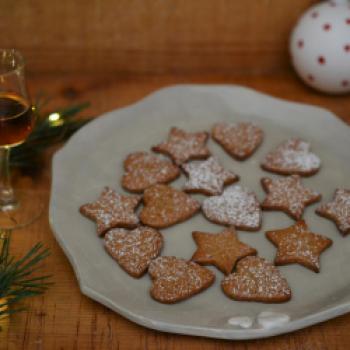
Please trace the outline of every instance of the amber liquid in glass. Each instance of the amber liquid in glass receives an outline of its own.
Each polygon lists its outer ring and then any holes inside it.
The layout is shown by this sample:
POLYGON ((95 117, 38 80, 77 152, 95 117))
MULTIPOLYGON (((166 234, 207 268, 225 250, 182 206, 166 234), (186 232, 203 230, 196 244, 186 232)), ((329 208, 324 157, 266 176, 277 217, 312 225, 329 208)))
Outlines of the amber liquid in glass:
POLYGON ((31 106, 28 101, 17 95, 9 93, 5 94, 0 94, 0 147, 13 146, 20 144, 25 140, 32 130, 33 124, 33 112, 31 106))

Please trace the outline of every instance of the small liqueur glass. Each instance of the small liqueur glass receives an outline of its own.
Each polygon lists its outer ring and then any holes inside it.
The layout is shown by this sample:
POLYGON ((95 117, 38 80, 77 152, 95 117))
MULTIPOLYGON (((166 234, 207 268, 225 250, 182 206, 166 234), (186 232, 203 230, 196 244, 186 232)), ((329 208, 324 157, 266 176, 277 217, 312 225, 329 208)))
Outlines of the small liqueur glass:
POLYGON ((24 227, 32 222, 39 217, 42 210, 42 206, 35 203, 33 194, 26 191, 15 191, 12 186, 10 172, 10 153, 11 149, 23 143, 29 135, 33 128, 35 115, 27 91, 25 81, 24 70, 25 66, 23 57, 20 52, 14 49, 0 49, 0 229, 12 229, 24 227))

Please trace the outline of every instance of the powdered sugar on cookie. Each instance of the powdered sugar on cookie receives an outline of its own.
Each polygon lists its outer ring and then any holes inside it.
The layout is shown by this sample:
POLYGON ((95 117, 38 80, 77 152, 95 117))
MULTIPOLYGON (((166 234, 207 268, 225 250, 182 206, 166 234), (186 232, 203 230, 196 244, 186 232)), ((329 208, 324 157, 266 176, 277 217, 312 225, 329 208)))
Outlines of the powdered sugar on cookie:
POLYGON ((286 264, 297 263, 318 273, 320 268, 319 258, 320 254, 332 244, 332 240, 324 236, 310 232, 304 220, 300 220, 295 225, 282 229, 270 231, 266 231, 266 236, 278 249, 275 260, 275 265, 284 265, 286 264))
POLYGON ((184 163, 192 159, 206 159, 210 154, 210 152, 206 146, 207 141, 209 136, 207 132, 188 133, 181 129, 174 127, 169 132, 168 140, 156 146, 152 147, 153 151, 165 154, 171 157, 175 163, 179 165, 184 163))
POLYGON ((306 206, 320 200, 321 196, 319 193, 303 186, 299 175, 292 175, 287 177, 274 179, 264 178, 261 181, 263 187, 267 194, 267 195, 261 205, 263 209, 272 210, 281 210, 285 212, 293 218, 297 220, 301 219, 306 206))
POLYGON ((212 135, 213 139, 219 143, 230 155, 237 159, 241 160, 245 159, 251 155, 258 147, 261 143, 263 139, 263 132, 258 126, 253 123, 249 122, 234 123, 230 124, 225 122, 221 122, 214 125, 212 129, 212 135))
POLYGON ((151 262, 148 271, 153 281, 153 285, 150 292, 152 297, 156 300, 163 303, 174 303, 188 298, 198 293, 212 285, 215 280, 215 276, 213 272, 193 262, 186 261, 186 260, 170 256, 161 256, 151 262))
POLYGON ((344 235, 350 234, 350 190, 346 189, 337 189, 334 195, 333 200, 325 204, 322 204, 318 209, 317 207, 316 213, 329 219, 335 222, 340 232, 344 235))
POLYGON ((140 277, 145 273, 151 261, 158 256, 161 250, 163 242, 162 235, 157 231, 151 228, 141 226, 131 231, 123 229, 115 229, 109 230, 105 236, 105 247, 108 252, 119 264, 127 273, 134 277, 140 277))
POLYGON ((259 230, 261 223, 261 209, 257 198, 255 194, 244 187, 237 185, 233 185, 226 189, 221 196, 216 196, 205 199, 202 205, 202 210, 204 214, 209 220, 219 224, 235 226, 237 229, 246 230, 259 230))
POLYGON ((182 167, 189 177, 188 181, 185 183, 184 190, 187 192, 197 193, 201 193, 209 195, 217 195, 222 193, 224 185, 230 184, 238 180, 239 178, 236 174, 231 171, 225 170, 218 161, 215 157, 211 157, 205 161, 199 162, 191 162, 183 165, 182 167))
POLYGON ((124 162, 124 167, 126 171, 122 179, 122 184, 125 189, 132 192, 142 192, 147 188, 158 183, 167 183, 177 178, 180 174, 179 168, 170 161, 161 158, 155 155, 145 152, 136 152, 129 155, 124 162))
POLYGON ((291 290, 286 280, 274 265, 262 258, 250 256, 243 259, 238 262, 236 272, 224 278, 221 285, 224 292, 227 296, 235 300, 254 301, 268 302, 272 303, 288 301, 291 297, 291 290))
POLYGON ((311 175, 317 172, 321 166, 321 162, 318 156, 310 152, 311 147, 309 143, 297 138, 292 138, 279 145, 276 149, 267 154, 261 166, 263 169, 274 172, 287 175, 292 174, 307 175, 311 175))
POLYGON ((85 216, 96 222, 97 226, 97 231, 99 235, 103 235, 109 229, 117 227, 134 228, 138 224, 139 220, 134 211, 143 197, 139 196, 129 196, 121 195, 108 187, 105 187, 99 198, 94 202, 85 204, 80 207, 80 212, 85 216))
POLYGON ((145 225, 157 228, 164 228, 183 221, 193 216, 200 208, 199 202, 192 198, 187 194, 169 186, 163 185, 155 185, 145 190, 144 195, 144 205, 145 205, 140 214, 140 219, 145 225))

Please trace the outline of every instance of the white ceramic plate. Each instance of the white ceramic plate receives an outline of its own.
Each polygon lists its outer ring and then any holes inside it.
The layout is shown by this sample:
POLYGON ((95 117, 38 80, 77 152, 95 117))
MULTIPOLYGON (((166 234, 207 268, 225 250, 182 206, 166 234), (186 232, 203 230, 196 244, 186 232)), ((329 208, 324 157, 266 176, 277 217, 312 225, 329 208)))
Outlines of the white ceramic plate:
MULTIPOLYGON (((260 200, 265 197, 259 181, 262 176, 275 176, 261 170, 259 164, 266 152, 288 137, 298 136, 311 142, 313 151, 321 157, 323 163, 321 171, 316 175, 304 180, 305 184, 322 193, 324 202, 330 200, 336 187, 350 188, 350 129, 333 114, 321 108, 288 102, 261 94, 249 89, 235 86, 199 86, 185 85, 163 89, 128 107, 110 112, 88 124, 74 135, 66 145, 54 156, 50 216, 51 225, 57 239, 73 266, 83 293, 129 319, 141 325, 162 331, 218 338, 237 339, 260 338, 288 332, 308 326, 348 312, 350 308, 350 239, 341 236, 332 222, 318 216, 314 212, 316 205, 309 206, 305 213, 305 219, 312 230, 330 237, 334 242, 333 246, 321 255, 321 272, 317 274, 298 265, 280 267, 282 273, 288 280, 293 292, 292 301, 282 304, 268 304, 232 301, 221 292, 220 285, 223 275, 213 268, 217 276, 216 283, 206 291, 186 301, 173 305, 163 305, 151 299, 148 292, 151 284, 148 274, 138 280, 128 276, 104 250, 101 239, 96 236, 94 223, 79 214, 78 209, 81 204, 95 200, 105 185, 121 190, 120 183, 123 159, 133 151, 145 150, 165 139, 171 126, 178 126, 190 131, 209 130, 213 123, 221 120, 233 121, 252 120, 264 129, 265 137, 263 144, 253 156, 244 162, 235 161, 210 139, 209 147, 227 168, 233 170, 241 176, 240 183, 255 190, 260 200), (284 322, 274 322, 262 325, 257 321, 262 312, 282 313, 284 322), (229 319, 246 315, 252 322, 252 326, 246 329, 230 324, 229 319)), ((219 232, 222 226, 212 224, 199 214, 190 220, 162 231, 165 239, 164 255, 173 255, 189 259, 196 248, 191 236, 191 230, 219 232)), ((261 256, 273 261, 275 249, 265 237, 263 231, 286 227, 294 222, 282 212, 265 212, 263 218, 263 228, 255 233, 239 231, 240 239, 256 248, 261 256)), ((184 175, 172 185, 180 188, 184 181, 184 175)), ((203 200, 203 196, 197 195, 198 200, 203 200)))

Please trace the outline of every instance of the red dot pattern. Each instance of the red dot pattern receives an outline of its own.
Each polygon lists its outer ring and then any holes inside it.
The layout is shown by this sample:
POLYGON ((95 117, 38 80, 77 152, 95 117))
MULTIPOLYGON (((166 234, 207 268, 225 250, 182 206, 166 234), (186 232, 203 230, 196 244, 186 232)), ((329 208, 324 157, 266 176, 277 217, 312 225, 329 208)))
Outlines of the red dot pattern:
POLYGON ((318 58, 318 62, 320 65, 324 65, 326 62, 326 60, 324 56, 319 56, 318 58))
POLYGON ((313 82, 315 80, 313 75, 312 74, 308 74, 307 76, 307 80, 310 80, 308 81, 313 82))
MULTIPOLYGON (((322 55, 321 55, 316 58, 318 63, 318 64, 322 66, 326 64, 326 57, 322 55)), ((344 88, 349 88, 350 86, 350 79, 345 79, 341 80, 340 85, 344 88)), ((301 49, 305 47, 305 43, 304 39, 301 38, 296 41, 297 48, 301 49)), ((330 23, 324 23, 322 27, 323 31, 331 31, 332 29, 332 24, 330 23)), ((316 78, 313 74, 308 73, 306 76, 306 80, 310 82, 315 82, 316 78)), ((343 47, 343 49, 345 52, 350 54, 350 43, 346 43, 343 47)), ((315 19, 319 17, 319 12, 314 10, 311 14, 311 18, 315 19)), ((346 17, 345 20, 346 25, 350 25, 350 17, 346 17)), ((337 5, 336 3, 331 1, 330 3, 329 3, 331 7, 336 7, 337 5)), ((350 4, 348 5, 349 9, 350 9, 350 4)))
POLYGON ((324 24, 323 27, 324 31, 330 31, 331 29, 331 25, 328 23, 324 24))

